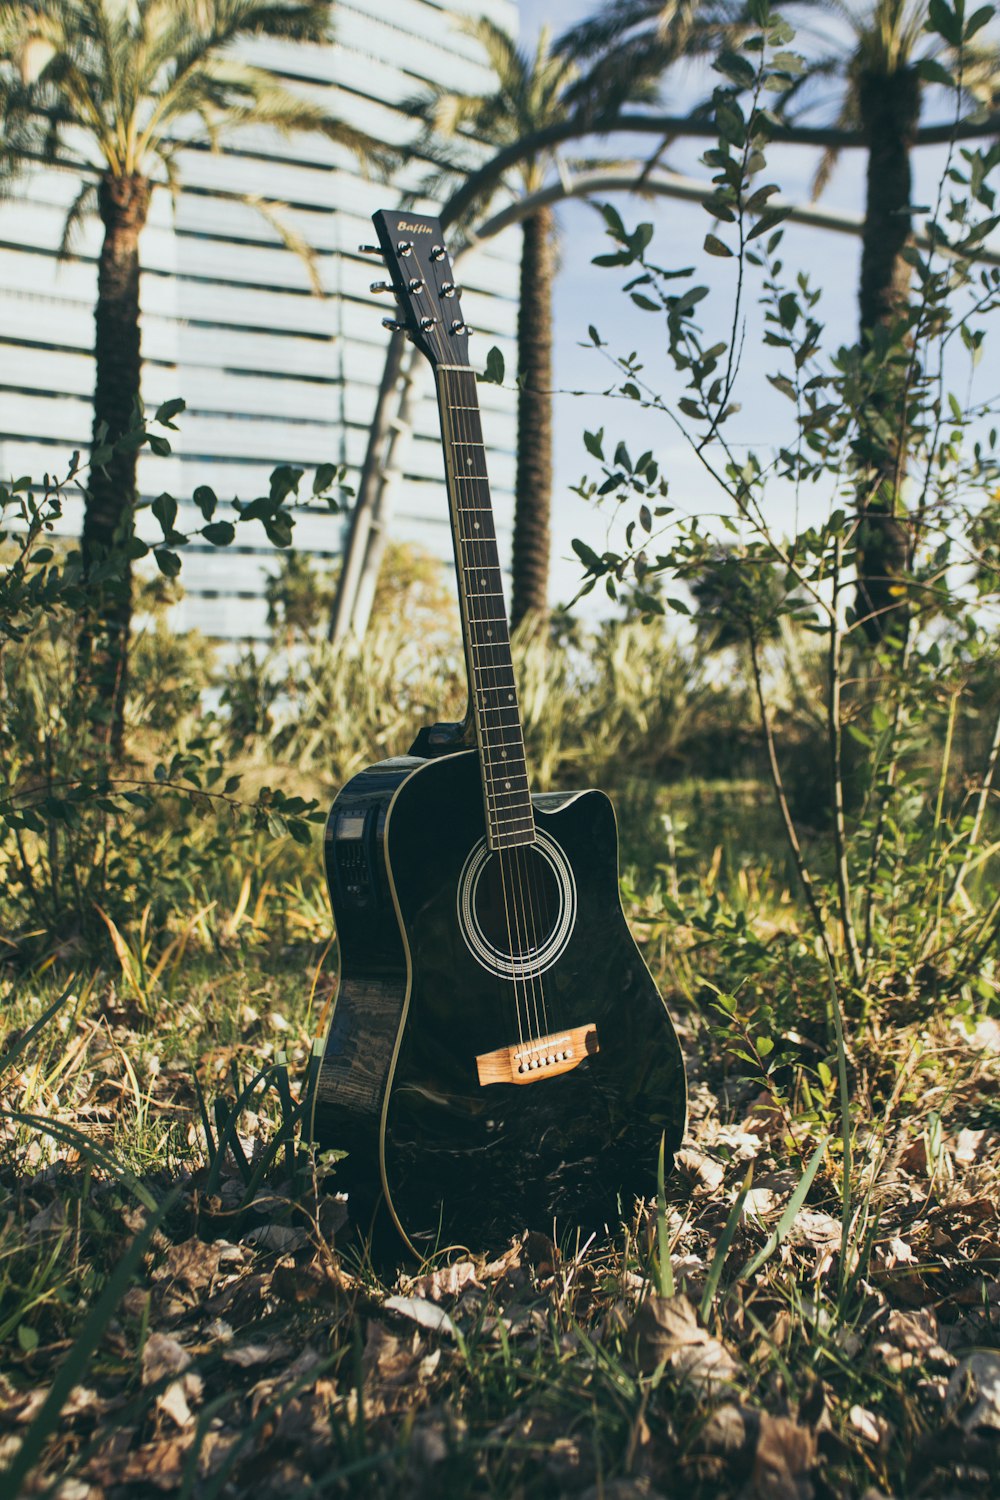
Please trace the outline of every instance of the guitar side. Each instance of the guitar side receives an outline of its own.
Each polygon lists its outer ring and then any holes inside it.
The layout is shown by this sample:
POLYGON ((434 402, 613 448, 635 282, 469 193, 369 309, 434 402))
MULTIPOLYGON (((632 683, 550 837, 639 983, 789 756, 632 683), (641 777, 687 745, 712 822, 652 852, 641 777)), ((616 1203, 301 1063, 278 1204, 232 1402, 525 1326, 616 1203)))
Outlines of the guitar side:
POLYGON ((339 951, 339 983, 324 1043, 321 1066, 313 1089, 310 1136, 322 1149, 333 1148, 348 1153, 338 1168, 337 1185, 348 1192, 353 1223, 363 1232, 382 1233, 384 1216, 380 1141, 383 1107, 407 992, 407 961, 390 889, 384 854, 384 832, 388 810, 399 787, 425 762, 406 755, 371 766, 354 776, 338 794, 327 821, 324 842, 325 868, 339 951))

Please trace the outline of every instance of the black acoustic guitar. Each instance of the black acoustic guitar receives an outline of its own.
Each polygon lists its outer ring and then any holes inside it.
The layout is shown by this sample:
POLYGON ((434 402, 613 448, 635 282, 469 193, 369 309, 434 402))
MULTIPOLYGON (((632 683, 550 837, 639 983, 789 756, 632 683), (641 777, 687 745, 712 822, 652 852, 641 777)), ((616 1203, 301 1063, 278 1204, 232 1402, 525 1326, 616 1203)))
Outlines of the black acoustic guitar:
POLYGON ((414 1252, 494 1244, 525 1228, 614 1228, 654 1186, 660 1137, 672 1157, 687 1119, 683 1058, 668 1013, 626 925, 619 898, 616 825, 611 803, 601 791, 530 793, 474 374, 454 276, 437 219, 402 211, 373 216, 402 325, 434 366, 469 686, 467 722, 424 729, 409 754, 379 763, 353 777, 333 804, 326 831, 326 864, 342 973, 314 1095, 313 1135, 320 1145, 347 1151, 341 1173, 353 1220, 362 1230, 394 1228, 414 1252))

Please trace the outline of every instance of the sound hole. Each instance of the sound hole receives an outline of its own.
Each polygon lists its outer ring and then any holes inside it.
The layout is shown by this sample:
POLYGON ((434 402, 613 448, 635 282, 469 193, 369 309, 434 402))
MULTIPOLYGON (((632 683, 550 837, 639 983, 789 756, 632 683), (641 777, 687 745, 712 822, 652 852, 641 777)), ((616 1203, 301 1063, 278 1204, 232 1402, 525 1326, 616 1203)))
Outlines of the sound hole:
POLYGON ((460 877, 457 902, 460 927, 466 945, 479 964, 501 978, 524 981, 554 965, 568 943, 576 918, 576 888, 572 868, 559 843, 544 831, 537 830, 537 843, 491 853, 484 838, 471 850, 460 877))
POLYGON ((476 885, 473 907, 475 925, 491 949, 519 960, 539 952, 553 935, 561 917, 564 905, 564 892, 551 862, 534 847, 526 846, 491 854, 480 872, 476 885))

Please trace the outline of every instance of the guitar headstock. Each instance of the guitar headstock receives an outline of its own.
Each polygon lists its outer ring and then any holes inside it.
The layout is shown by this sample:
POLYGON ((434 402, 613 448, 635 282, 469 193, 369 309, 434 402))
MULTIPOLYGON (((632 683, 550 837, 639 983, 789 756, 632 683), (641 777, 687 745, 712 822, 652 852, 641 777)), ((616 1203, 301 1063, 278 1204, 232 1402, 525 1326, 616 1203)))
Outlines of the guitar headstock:
POLYGON ((392 291, 398 304, 396 317, 383 319, 387 327, 402 328, 434 365, 468 365, 468 331, 462 314, 460 296, 438 219, 401 209, 374 213, 373 222, 391 283, 373 283, 372 291, 392 291))

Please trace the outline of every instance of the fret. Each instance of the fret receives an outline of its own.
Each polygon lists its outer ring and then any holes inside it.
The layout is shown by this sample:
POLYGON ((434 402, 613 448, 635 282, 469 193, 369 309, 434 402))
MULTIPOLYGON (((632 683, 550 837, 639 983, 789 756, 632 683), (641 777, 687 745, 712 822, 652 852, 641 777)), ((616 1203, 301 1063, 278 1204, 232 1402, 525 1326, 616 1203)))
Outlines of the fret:
POLYGON ((505 754, 502 741, 483 742, 484 756, 489 756, 490 766, 496 773, 496 777, 504 781, 527 775, 523 749, 519 738, 512 751, 508 746, 505 754))
POLYGON ((526 792, 528 785, 527 770, 523 759, 502 761, 495 757, 487 756, 484 748, 484 757, 488 759, 487 769, 491 774, 492 785, 498 789, 498 795, 509 793, 516 784, 520 784, 520 789, 526 792))
POLYGON ((505 815, 518 812, 522 808, 530 807, 530 798, 526 781, 524 787, 514 791, 496 793, 488 789, 486 793, 488 810, 492 815, 505 815))
POLYGON ((483 711, 480 716, 481 727, 488 732, 491 728, 495 730, 491 740, 498 749, 507 749, 509 755, 512 745, 519 750, 521 743, 521 738, 504 740, 501 735, 504 729, 512 730, 519 737, 520 729, 519 717, 516 706, 498 705, 483 711), (511 718, 505 723, 499 717, 504 714, 512 714, 511 718), (482 722, 488 713, 489 718, 482 722))
POLYGON ((501 815, 518 814, 521 810, 530 808, 531 802, 526 776, 521 787, 517 788, 494 790, 485 782, 487 812, 492 815, 501 815))
POLYGON ((535 841, 534 824, 533 817, 522 831, 515 831, 508 835, 495 835, 493 843, 493 849, 508 849, 533 844, 535 841))

